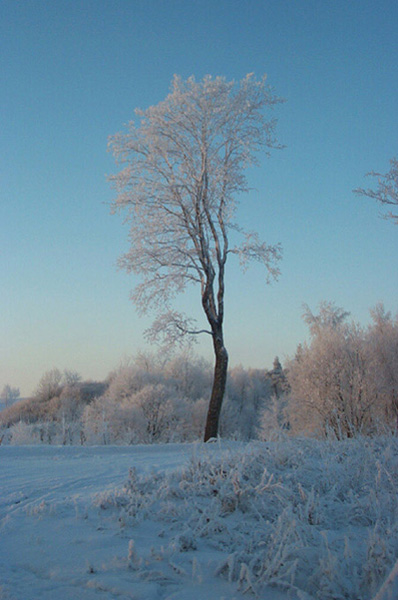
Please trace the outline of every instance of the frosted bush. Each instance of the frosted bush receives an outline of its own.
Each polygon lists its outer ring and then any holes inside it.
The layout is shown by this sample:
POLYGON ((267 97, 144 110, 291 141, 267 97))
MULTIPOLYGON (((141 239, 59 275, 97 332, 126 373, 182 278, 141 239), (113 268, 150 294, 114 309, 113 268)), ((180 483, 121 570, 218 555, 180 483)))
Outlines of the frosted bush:
POLYGON ((115 398, 111 395, 105 394, 87 406, 84 412, 82 421, 85 441, 89 444, 128 444, 190 441, 202 435, 207 407, 207 402, 200 400, 193 402, 177 396, 173 387, 159 383, 145 385, 138 391, 127 396, 115 398))
POLYGON ((260 416, 271 405, 273 391, 271 377, 273 371, 269 372, 258 369, 244 369, 241 365, 230 370, 228 375, 226 396, 223 405, 220 424, 220 435, 224 438, 246 440, 255 439, 258 434, 258 427, 260 416))
POLYGON ((82 420, 84 440, 88 444, 102 445, 113 444, 125 444, 142 443, 146 442, 146 425, 144 417, 139 407, 135 406, 126 398, 116 401, 104 396, 96 400, 85 409, 82 420))
POLYGON ((12 426, 9 431, 9 437, 11 445, 26 445, 41 444, 40 431, 36 425, 28 424, 21 421, 12 426))
MULTIPOLYGON (((19 421, 8 429, 5 437, 5 441, 12 445, 24 445, 47 444, 62 444, 64 438, 61 424, 53 421, 45 421, 34 423, 27 423, 23 421, 19 421)), ((72 428, 72 424, 68 425, 72 428)))

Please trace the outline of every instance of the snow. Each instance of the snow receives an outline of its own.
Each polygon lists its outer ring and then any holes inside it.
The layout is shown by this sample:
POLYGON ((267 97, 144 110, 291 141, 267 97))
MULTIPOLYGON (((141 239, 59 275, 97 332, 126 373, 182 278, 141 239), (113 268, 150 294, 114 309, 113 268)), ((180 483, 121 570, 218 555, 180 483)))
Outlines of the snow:
POLYGON ((372 600, 398 599, 398 493, 398 443, 393 437, 335 442, 281 439, 266 443, 219 442, 212 444, 171 444, 119 447, 0 446, 0 600, 18 600, 240 600, 257 597, 272 600, 372 600))

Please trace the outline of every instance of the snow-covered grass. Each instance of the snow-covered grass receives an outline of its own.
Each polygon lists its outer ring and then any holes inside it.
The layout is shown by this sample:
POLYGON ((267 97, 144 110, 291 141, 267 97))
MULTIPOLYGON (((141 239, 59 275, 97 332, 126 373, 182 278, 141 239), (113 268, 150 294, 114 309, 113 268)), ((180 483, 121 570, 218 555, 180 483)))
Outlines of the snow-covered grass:
POLYGON ((393 569, 398 553, 398 441, 391 437, 337 442, 281 438, 271 442, 168 445, 124 447, 0 447, 0 600, 92 600, 96 599, 183 600, 205 600, 254 598, 316 600, 382 600, 398 598, 397 568, 393 569))

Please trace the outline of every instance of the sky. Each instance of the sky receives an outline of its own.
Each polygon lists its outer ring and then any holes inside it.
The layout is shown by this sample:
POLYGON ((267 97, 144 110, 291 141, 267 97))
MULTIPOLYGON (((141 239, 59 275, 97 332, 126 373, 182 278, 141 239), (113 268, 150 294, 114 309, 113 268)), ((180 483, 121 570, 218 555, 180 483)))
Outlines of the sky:
MULTIPOLYGON (((322 299, 349 310, 353 319, 367 325, 370 308, 380 301, 394 314, 398 309, 398 278, 395 260, 398 249, 398 226, 380 217, 381 209, 374 201, 354 195, 352 189, 373 183, 363 176, 371 170, 387 172, 390 159, 398 154, 398 70, 397 3, 393 0, 368 1, 326 0, 191 0, 2 0, 0 7, 0 284, 0 385, 19 387, 23 396, 32 393, 43 373, 53 368, 77 370, 85 379, 102 379, 123 360, 141 351, 150 351, 143 334, 152 317, 140 318, 128 296, 138 280, 117 268, 117 258, 128 249, 128 230, 121 217, 109 214, 113 192, 106 177, 118 171, 112 155, 106 151, 108 137, 122 130, 134 116, 134 109, 156 104, 167 96, 173 75, 202 77, 208 74, 238 80, 252 72, 259 77, 266 73, 274 92, 286 100, 273 114, 278 118, 277 137, 286 149, 275 151, 247 174, 252 191, 241 200, 238 216, 245 227, 257 231, 269 244, 282 243, 284 254, 279 281, 266 286, 265 273, 258 265, 244 274, 231 262, 227 276, 225 338, 231 364, 270 369, 277 354, 283 363, 308 336, 302 317, 304 302, 314 310, 322 299)), ((191 289, 178 303, 200 317, 199 290, 191 289)), ((207 335, 198 345, 197 352, 211 359, 211 344, 207 335)))

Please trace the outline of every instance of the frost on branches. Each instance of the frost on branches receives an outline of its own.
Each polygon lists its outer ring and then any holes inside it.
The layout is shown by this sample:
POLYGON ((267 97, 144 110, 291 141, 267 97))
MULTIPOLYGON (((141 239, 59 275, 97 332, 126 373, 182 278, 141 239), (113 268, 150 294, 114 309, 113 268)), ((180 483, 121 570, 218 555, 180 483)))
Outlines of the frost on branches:
POLYGON ((243 231, 235 219, 236 197, 249 189, 244 170, 256 162, 256 155, 260 150, 279 147, 274 137, 275 119, 270 119, 263 113, 281 101, 265 83, 265 77, 258 81, 250 74, 238 83, 208 76, 198 82, 192 77, 185 81, 176 76, 165 100, 145 110, 136 110, 140 123, 130 122, 127 133, 117 134, 110 139, 110 147, 123 170, 110 178, 118 194, 112 205, 114 212, 124 211, 130 227, 130 249, 120 260, 120 266, 142 278, 131 296, 140 312, 155 310, 157 317, 148 335, 151 340, 158 339, 168 342, 179 342, 187 334, 207 333, 212 336, 215 358, 214 379, 205 433, 206 440, 217 435, 221 406, 225 390, 228 361, 223 330, 226 263, 230 254, 237 254, 243 267, 250 260, 256 260, 264 265, 270 279, 278 276, 277 264, 281 256, 281 245, 269 245, 260 241, 255 233, 243 231), (208 323, 207 328, 197 328, 191 320, 172 309, 172 300, 191 283, 200 286, 202 307, 208 323), (243 235, 243 244, 230 245, 230 232, 243 235))
MULTIPOLYGON (((398 207, 398 160, 394 158, 390 160, 390 170, 384 174, 379 173, 372 171, 366 175, 378 178, 377 179, 377 185, 376 189, 370 189, 359 188, 354 190, 355 193, 361 195, 369 197, 384 205, 393 206, 398 207)), ((390 211, 384 215, 386 219, 391 219, 398 225, 398 213, 390 211)))
POLYGON ((307 306, 304 318, 310 329, 311 339, 309 344, 300 345, 294 358, 287 366, 290 395, 289 418, 293 432, 314 431, 319 435, 334 435, 338 440, 362 434, 373 435, 379 431, 397 432, 398 425, 398 316, 393 317, 380 303, 371 312, 372 322, 365 328, 353 322, 346 322, 347 313, 333 304, 325 302, 320 305, 319 315, 313 315, 307 306))

